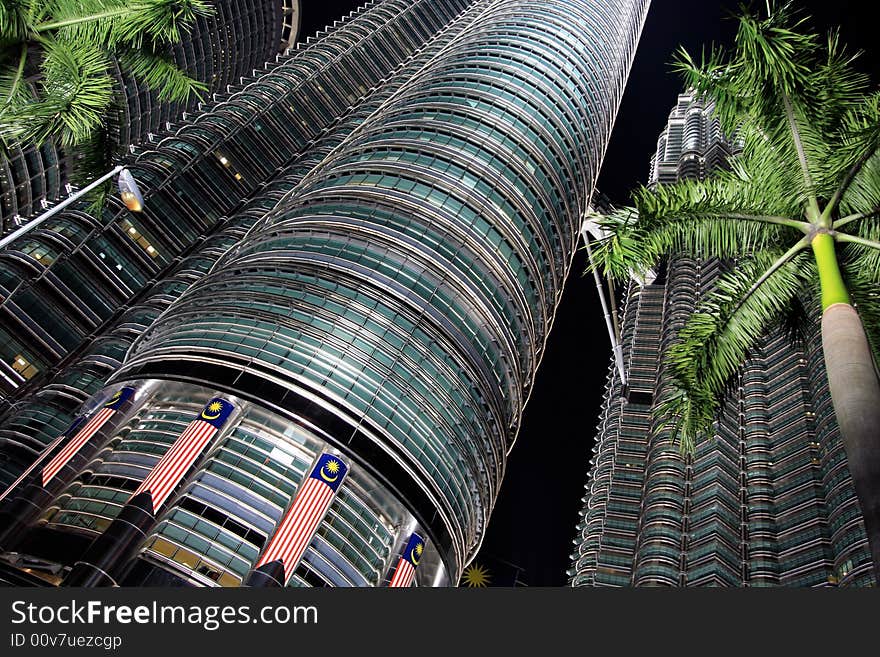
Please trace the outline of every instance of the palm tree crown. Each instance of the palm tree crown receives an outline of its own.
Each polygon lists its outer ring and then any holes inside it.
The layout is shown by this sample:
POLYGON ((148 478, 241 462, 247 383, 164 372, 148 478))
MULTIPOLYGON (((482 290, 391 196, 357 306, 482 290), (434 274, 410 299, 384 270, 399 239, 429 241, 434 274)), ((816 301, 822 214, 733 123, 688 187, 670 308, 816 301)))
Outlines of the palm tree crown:
POLYGON ((712 99, 723 130, 735 136, 743 151, 730 161, 730 168, 707 179, 639 189, 633 193, 634 206, 599 220, 610 235, 597 250, 597 262, 617 278, 644 271, 663 258, 678 254, 701 258, 721 258, 734 265, 701 300, 664 356, 673 385, 661 395, 656 408, 660 427, 670 427, 685 454, 712 430, 725 389, 751 349, 773 324, 821 317, 822 343, 831 398, 873 556, 875 577, 880 583, 880 382, 876 363, 880 361, 880 95, 870 90, 868 77, 858 72, 835 31, 824 40, 808 29, 789 3, 780 5, 768 0, 766 18, 743 8, 733 50, 715 48, 698 63, 682 50, 675 66, 693 90, 712 99))
POLYGON ((5 0, 0 5, 0 141, 6 144, 29 143, 41 144, 48 139, 56 139, 65 149, 80 145, 93 138, 104 120, 114 96, 113 67, 117 64, 158 92, 160 99, 181 101, 206 88, 204 84, 188 77, 166 55, 167 46, 179 40, 196 15, 211 12, 206 1, 199 0, 5 0))
POLYGON ((880 159, 880 93, 867 93, 868 78, 852 69, 852 60, 833 33, 824 44, 816 34, 797 31, 804 26, 787 3, 764 19, 746 12, 740 17, 735 51, 714 50, 699 65, 683 50, 676 64, 689 86, 715 100, 715 111, 726 133, 736 135, 743 151, 731 161, 731 168, 703 181, 688 180, 633 192, 634 208, 626 208, 600 220, 611 236, 597 248, 597 262, 617 278, 648 269, 664 257, 675 254, 736 260, 736 265, 701 302, 667 355, 677 389, 661 404, 661 412, 674 425, 685 451, 693 450, 693 441, 710 429, 724 388, 758 338, 793 309, 805 308, 816 312, 838 300, 851 300, 865 322, 875 357, 880 356, 880 159), (833 272, 820 284, 819 265, 808 249, 827 250, 826 239, 839 260, 841 282, 835 281, 833 272))

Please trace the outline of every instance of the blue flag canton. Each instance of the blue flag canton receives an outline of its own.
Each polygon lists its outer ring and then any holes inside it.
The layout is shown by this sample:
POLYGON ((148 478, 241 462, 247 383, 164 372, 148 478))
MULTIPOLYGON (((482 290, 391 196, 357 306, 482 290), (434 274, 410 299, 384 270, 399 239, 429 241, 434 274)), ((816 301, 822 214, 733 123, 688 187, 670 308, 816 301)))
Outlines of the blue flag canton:
POLYGON ((84 424, 86 419, 86 415, 81 415, 74 418, 74 419, 68 428, 64 431, 63 436, 73 436, 84 424))
POLYGON ((221 398, 213 398, 207 404, 199 417, 199 419, 210 424, 219 429, 223 426, 234 409, 234 405, 230 402, 221 398))
POLYGON ((133 397, 135 391, 134 388, 128 387, 123 387, 118 391, 105 403, 104 407, 114 410, 118 410, 125 403, 133 397))
POLYGON ((411 536, 404 551, 403 558, 412 564, 413 567, 418 567, 426 546, 426 542, 424 538, 417 533, 414 532, 411 536))
POLYGON ((347 465, 338 457, 332 454, 322 453, 311 473, 310 477, 318 480, 326 484, 334 491, 338 489, 348 470, 347 465))

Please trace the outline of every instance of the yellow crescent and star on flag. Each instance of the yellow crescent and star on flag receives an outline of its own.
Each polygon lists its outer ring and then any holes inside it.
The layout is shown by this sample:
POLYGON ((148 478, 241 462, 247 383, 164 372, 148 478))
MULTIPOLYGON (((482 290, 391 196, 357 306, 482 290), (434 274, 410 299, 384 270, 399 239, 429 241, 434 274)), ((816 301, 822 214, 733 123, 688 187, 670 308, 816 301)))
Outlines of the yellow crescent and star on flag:
POLYGON ((425 539, 417 533, 413 532, 408 542, 403 555, 403 558, 409 561, 414 567, 418 566, 422 557, 425 547, 425 539))
POLYGON ((422 555, 424 548, 424 544, 420 541, 413 549, 411 552, 411 560, 414 565, 418 565, 422 555))
POLYGON ((104 405, 105 408, 110 408, 116 410, 133 395, 134 389, 130 387, 123 387, 111 396, 109 400, 104 405))
POLYGON ((199 418, 217 427, 221 427, 232 412, 235 407, 229 402, 220 398, 213 398, 205 406, 199 418))
POLYGON ((335 491, 339 486, 347 473, 348 467, 339 457, 326 453, 322 453, 312 470, 311 477, 325 483, 335 491))
POLYGON ((338 461, 334 460, 329 460, 322 468, 320 472, 322 478, 329 483, 333 483, 337 481, 340 475, 339 473, 340 469, 338 461))

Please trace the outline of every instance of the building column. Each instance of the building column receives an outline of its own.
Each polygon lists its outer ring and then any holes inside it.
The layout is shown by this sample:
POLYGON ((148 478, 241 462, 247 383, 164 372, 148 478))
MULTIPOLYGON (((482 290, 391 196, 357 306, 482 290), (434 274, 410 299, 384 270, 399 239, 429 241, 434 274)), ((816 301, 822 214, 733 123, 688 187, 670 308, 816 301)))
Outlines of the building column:
POLYGON ((160 510, 192 470, 195 464, 229 421, 236 408, 231 402, 221 398, 212 398, 196 420, 192 421, 153 468, 106 530, 96 538, 62 583, 63 586, 116 586, 119 576, 127 570, 138 547, 155 524, 160 510))
POLYGON ((264 551, 246 580, 246 585, 253 587, 282 587, 287 585, 306 550, 337 494, 349 468, 339 457, 328 453, 322 453, 314 464, 309 475, 302 483, 264 551))
POLYGON ((22 541, 28 528, 112 437, 133 406, 135 388, 123 387, 110 397, 101 408, 90 416, 78 416, 67 430, 46 447, 31 466, 24 471, 0 496, 0 501, 3 505, 0 517, 0 552, 10 551, 22 541))

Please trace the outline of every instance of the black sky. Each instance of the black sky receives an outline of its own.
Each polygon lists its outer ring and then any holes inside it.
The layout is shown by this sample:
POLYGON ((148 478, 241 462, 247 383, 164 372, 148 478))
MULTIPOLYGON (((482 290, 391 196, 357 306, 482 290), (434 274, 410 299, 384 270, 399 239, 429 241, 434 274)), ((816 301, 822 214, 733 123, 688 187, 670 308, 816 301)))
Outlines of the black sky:
MULTIPOLYGON (((582 276, 585 261, 582 252, 577 255, 524 416, 519 438, 510 456, 507 474, 477 563, 487 556, 510 561, 523 569, 519 579, 532 586, 564 586, 572 542, 609 363, 610 348, 592 279, 582 276)), ((682 84, 670 70, 669 63, 680 45, 696 55, 706 43, 730 44, 736 27, 729 17, 740 4, 739 0, 653 0, 597 185, 616 203, 627 203, 629 189, 647 180, 649 161, 682 84)), ((814 18, 813 24, 823 30, 839 24, 844 42, 866 51, 860 66, 876 78, 880 62, 873 0, 802 0, 796 4, 814 18)), ((303 0, 301 38, 313 35, 317 29, 363 3, 341 0, 316 4, 311 0, 303 0)))

